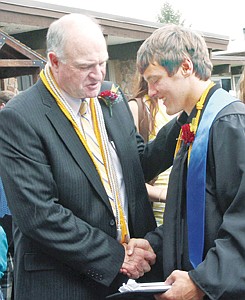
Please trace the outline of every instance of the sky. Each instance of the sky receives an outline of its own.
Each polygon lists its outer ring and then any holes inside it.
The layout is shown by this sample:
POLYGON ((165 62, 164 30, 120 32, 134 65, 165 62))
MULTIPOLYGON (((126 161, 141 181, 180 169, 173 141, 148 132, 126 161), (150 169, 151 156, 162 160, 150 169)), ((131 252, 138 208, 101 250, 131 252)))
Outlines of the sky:
MULTIPOLYGON (((227 1, 221 0, 168 0, 175 11, 179 11, 182 17, 185 21, 185 25, 189 26, 193 29, 220 35, 229 36, 231 40, 244 40, 243 31, 245 27, 244 6, 244 2, 240 0, 227 1)), ((83 0, 38 0, 38 1, 67 6, 70 6, 95 11, 112 14, 149 21, 156 22, 158 13, 159 14, 165 0, 150 0, 146 1, 140 0, 91 0, 87 1, 83 0)))

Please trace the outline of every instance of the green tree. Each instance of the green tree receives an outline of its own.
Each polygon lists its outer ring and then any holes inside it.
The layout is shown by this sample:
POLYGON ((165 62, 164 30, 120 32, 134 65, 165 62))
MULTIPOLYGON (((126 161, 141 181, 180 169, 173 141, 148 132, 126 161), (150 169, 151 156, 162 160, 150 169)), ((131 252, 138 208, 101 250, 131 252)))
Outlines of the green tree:
POLYGON ((182 20, 182 16, 179 10, 177 10, 175 11, 171 4, 167 1, 165 1, 161 9, 161 13, 157 16, 157 20, 158 22, 166 24, 167 23, 171 23, 184 26, 185 20, 182 20))

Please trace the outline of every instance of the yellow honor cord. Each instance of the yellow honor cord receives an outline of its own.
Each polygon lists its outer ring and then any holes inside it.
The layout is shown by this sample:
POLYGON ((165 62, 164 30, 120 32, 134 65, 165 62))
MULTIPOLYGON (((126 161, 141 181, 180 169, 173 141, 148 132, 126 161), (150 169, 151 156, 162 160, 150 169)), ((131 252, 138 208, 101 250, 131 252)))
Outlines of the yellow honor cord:
MULTIPOLYGON (((110 187, 112 188, 111 185, 111 183, 109 179, 108 169, 107 162, 105 158, 105 154, 103 150, 102 140, 101 135, 99 130, 98 121, 96 114, 94 103, 94 98, 91 98, 90 102, 90 106, 92 118, 94 125, 95 134, 99 144, 102 154, 102 156, 107 174, 108 179, 110 187)), ((122 233, 121 234, 121 243, 125 243, 127 239, 128 233, 128 231, 125 218, 121 204, 119 199, 119 195, 117 193, 115 201, 117 201, 118 208, 120 221, 121 229, 122 233)))
MULTIPOLYGON (((94 98, 91 98, 90 102, 90 106, 92 118, 94 125, 95 134, 99 144, 101 150, 103 161, 105 166, 105 170, 106 170, 109 183, 109 184, 112 190, 110 179, 109 181, 109 177, 108 170, 109 166, 107 166, 107 162, 105 156, 105 154, 103 150, 102 140, 101 135, 99 130, 98 121, 96 114, 94 102, 94 98)), ((121 204, 119 199, 119 195, 117 193, 115 201, 117 201, 117 203, 119 214, 121 229, 121 243, 125 243, 127 241, 128 231, 125 218, 121 204)))
MULTIPOLYGON (((93 157, 92 153, 89 148, 85 139, 81 133, 81 132, 76 122, 75 122, 63 103, 60 100, 54 92, 50 86, 44 74, 44 73, 43 69, 40 74, 40 77, 45 86, 49 91, 55 99, 58 105, 67 118, 72 124, 77 134, 84 146, 89 155, 93 162, 100 177, 102 182, 103 182, 98 168, 93 157)), ((54 82, 54 78, 52 78, 53 80, 54 82)))
MULTIPOLYGON (((197 114, 196 112, 196 117, 192 118, 192 122, 190 124, 190 129, 194 134, 195 135, 197 130, 201 114, 202 109, 208 93, 211 88, 215 85, 212 81, 203 93, 200 99, 196 104, 197 114)), ((181 136, 182 138, 182 130, 181 128, 179 136, 177 140, 175 152, 174 157, 175 157, 180 149, 182 141, 181 136)), ((191 143, 188 150, 188 165, 189 163, 192 147, 192 143, 191 143)))

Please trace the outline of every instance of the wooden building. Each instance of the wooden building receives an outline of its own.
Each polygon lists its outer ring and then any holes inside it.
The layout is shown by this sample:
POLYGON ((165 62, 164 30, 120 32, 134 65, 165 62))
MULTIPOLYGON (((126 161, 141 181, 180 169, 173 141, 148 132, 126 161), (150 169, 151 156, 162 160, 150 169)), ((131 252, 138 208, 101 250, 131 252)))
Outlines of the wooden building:
MULTIPOLYGON (((37 81, 40 70, 44 67, 46 62, 44 58, 39 54, 17 40, 11 36, 0 30, 0 82, 1 90, 6 89, 11 89, 8 86, 8 81, 5 79, 12 78, 16 78, 24 76, 29 74, 31 80, 30 84, 37 81)), ((15 93, 15 86, 12 89, 15 93)))
MULTIPOLYGON (((45 40, 48 27, 53 21, 68 13, 82 13, 95 17, 103 28, 104 35, 107 41, 109 56, 107 75, 107 79, 119 83, 126 94, 130 96, 132 89, 132 81, 135 71, 135 62, 137 50, 141 44, 153 31, 162 26, 162 24, 119 16, 81 9, 63 6, 28 0, 2 0, 0 3, 0 28, 5 32, 19 41, 19 45, 23 45, 45 57, 45 48, 46 50, 45 40)), ((210 33, 202 32, 210 52, 212 60, 212 53, 226 50, 229 42, 229 37, 210 33)), ((217 59, 213 61, 214 66, 220 65, 217 59)), ((33 57, 29 60, 37 58, 33 57)))

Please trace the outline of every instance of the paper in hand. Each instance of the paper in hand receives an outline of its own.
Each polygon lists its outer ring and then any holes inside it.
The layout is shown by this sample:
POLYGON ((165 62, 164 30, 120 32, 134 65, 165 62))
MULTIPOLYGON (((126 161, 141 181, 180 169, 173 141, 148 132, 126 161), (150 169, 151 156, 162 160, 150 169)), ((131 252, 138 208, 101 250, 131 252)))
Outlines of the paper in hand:
POLYGON ((116 298, 120 299, 120 297, 125 297, 129 298, 133 297, 137 295, 145 296, 149 296, 149 293, 153 295, 159 293, 163 293, 167 291, 167 290, 171 288, 171 285, 167 285, 163 282, 159 282, 141 283, 137 283, 135 280, 129 279, 126 285, 125 282, 119 289, 119 293, 114 294, 106 297, 107 299, 111 299, 116 298))

